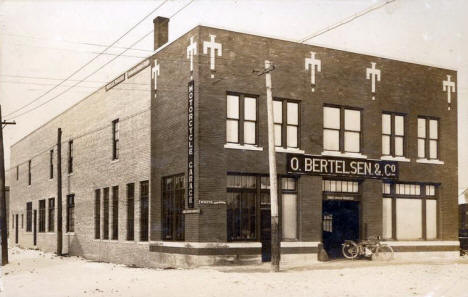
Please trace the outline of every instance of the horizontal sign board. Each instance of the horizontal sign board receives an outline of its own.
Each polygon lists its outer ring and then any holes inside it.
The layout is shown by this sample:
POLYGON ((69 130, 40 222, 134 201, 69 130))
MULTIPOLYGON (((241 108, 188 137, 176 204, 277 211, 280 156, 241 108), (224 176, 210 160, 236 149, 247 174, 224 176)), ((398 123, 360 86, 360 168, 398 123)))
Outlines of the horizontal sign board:
POLYGON ((117 85, 125 80, 125 73, 116 78, 112 81, 108 83, 105 87, 106 92, 107 91, 111 89, 117 85))
POLYGON ((133 76, 141 71, 150 65, 150 59, 145 59, 145 60, 133 67, 129 70, 127 72, 127 78, 129 78, 133 76))
POLYGON ((321 175, 328 176, 353 177, 383 179, 397 179, 399 175, 399 163, 394 161, 347 158, 333 157, 332 156, 293 154, 287 154, 287 172, 291 174, 321 175))

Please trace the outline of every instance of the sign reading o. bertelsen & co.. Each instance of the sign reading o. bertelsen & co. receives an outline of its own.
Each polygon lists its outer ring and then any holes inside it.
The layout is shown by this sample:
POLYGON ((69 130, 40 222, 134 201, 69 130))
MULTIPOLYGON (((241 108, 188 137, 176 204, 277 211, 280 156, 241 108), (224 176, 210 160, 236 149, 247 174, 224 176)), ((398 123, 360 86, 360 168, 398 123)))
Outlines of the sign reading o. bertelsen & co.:
POLYGON ((398 162, 392 161, 349 158, 344 158, 328 156, 323 156, 296 154, 287 154, 287 172, 291 174, 323 175, 347 177, 355 177, 381 179, 397 179, 399 175, 399 166, 398 162))
POLYGON ((188 208, 194 208, 194 192, 195 188, 194 175, 194 143, 195 135, 194 126, 195 122, 194 115, 194 102, 195 98, 194 93, 194 82, 192 79, 188 84, 188 145, 188 173, 187 190, 187 194, 188 208))

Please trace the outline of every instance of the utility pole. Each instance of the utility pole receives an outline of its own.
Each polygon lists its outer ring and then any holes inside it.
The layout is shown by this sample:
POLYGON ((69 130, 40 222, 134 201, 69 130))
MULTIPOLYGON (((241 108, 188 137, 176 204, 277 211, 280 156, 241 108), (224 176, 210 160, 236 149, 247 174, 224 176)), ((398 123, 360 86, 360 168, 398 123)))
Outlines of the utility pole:
POLYGON ((61 128, 58 128, 57 149, 57 253, 58 257, 62 255, 62 239, 63 241, 62 234, 62 178, 61 159, 62 161, 61 154, 61 140, 62 132, 61 128))
POLYGON ((278 192, 275 148, 273 114, 272 84, 271 81, 271 73, 275 68, 273 64, 267 60, 265 62, 265 68, 258 76, 265 74, 266 80, 267 104, 268 132, 269 169, 270 181, 271 216, 271 258, 272 270, 275 272, 279 272, 280 268, 280 245, 279 230, 278 207, 278 200, 277 196, 278 192))
POLYGON ((7 233, 8 227, 6 221, 7 216, 6 209, 6 201, 5 178, 4 149, 3 131, 3 127, 7 125, 13 125, 17 124, 13 121, 13 122, 2 121, 1 104, 0 107, 0 221, 1 243, 1 266, 8 264, 8 244, 7 233))

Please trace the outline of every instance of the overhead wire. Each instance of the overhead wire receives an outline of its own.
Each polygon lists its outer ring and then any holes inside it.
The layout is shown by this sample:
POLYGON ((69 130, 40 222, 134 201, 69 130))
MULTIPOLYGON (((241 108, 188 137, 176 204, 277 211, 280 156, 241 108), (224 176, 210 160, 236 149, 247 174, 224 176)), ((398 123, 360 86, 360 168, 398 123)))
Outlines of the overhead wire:
MULTIPOLYGON (((90 77, 118 58, 121 55, 126 53, 130 49, 154 32, 154 29, 144 35, 133 43, 126 49, 110 60, 88 75, 84 78, 80 80, 76 83, 58 94, 37 106, 31 109, 25 111, 16 115, 15 118, 20 117, 36 109, 41 107, 64 94, 90 77)), ((187 4, 182 7, 170 16, 169 19, 174 17, 187 7, 194 2, 194 0, 190 0, 187 4)), ((169 0, 164 0, 163 4, 168 1, 169 0)), ((7 115, 6 116, 13 114, 14 112, 7 115)), ((29 106, 32 102, 28 103, 29 106)), ((37 101, 36 99, 32 101, 37 101)), ((162 6, 162 4, 159 6, 158 7, 162 6)), ((147 15, 148 16, 151 14, 147 15)))
MULTIPOLYGON (((65 79, 36 98, 28 103, 24 105, 12 112, 4 116, 6 117, 10 116, 39 100, 54 90, 61 85, 66 81, 78 73, 93 62, 104 53, 118 42, 139 25, 155 12, 169 0, 165 0, 149 13, 145 16, 122 35, 117 39, 109 45, 97 55, 76 70, 65 79)), ((120 54, 123 54, 129 50, 127 49, 120 54)), ((21 115, 26 114, 22 113, 21 115)), ((131 47, 134 45, 130 46, 131 47)), ((118 57, 120 56, 115 56, 118 57)))

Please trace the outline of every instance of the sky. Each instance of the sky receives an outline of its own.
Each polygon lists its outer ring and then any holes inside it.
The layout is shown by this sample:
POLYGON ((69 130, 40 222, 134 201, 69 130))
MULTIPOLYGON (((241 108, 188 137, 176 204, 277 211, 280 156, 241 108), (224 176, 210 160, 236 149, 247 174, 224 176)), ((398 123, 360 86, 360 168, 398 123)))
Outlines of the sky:
MULTIPOLYGON (((187 4, 190 0, 174 0, 166 2, 155 12, 110 49, 61 86, 40 98, 22 111, 34 110, 23 115, 7 116, 12 112, 37 98, 93 58, 154 9, 162 4, 163 0, 153 1, 0 1, 0 102, 4 119, 17 121, 16 126, 10 125, 4 128, 4 138, 6 169, 10 166, 10 146, 25 136, 152 53, 153 39, 151 34, 124 54, 78 86, 44 104, 110 60, 153 28, 152 19, 158 15, 169 16, 187 4)), ((468 104, 467 100, 468 92, 468 21, 466 17, 468 0, 398 0, 306 42, 311 44, 458 70, 458 87, 459 193, 468 187, 468 104)), ((275 0, 196 0, 169 21, 169 41, 174 40, 195 26, 201 24, 238 31, 296 41, 337 23, 367 8, 383 1, 371 0, 275 0)), ((461 194, 459 201, 464 202, 461 194)))

